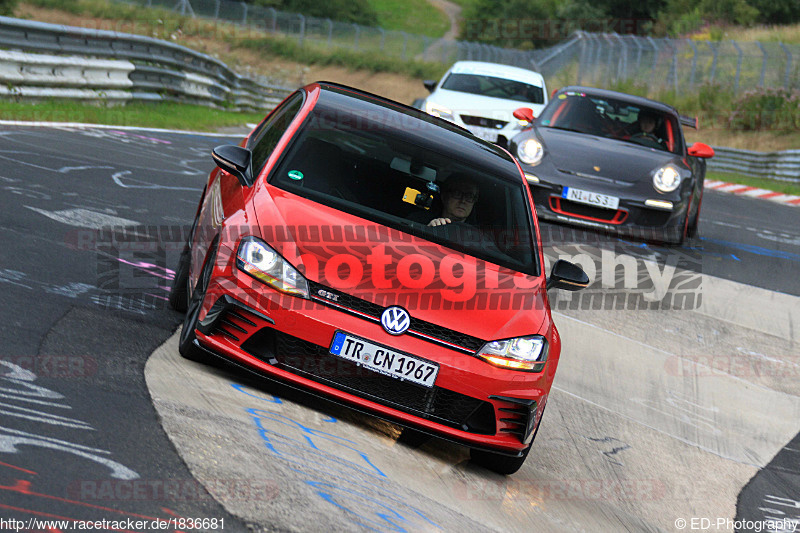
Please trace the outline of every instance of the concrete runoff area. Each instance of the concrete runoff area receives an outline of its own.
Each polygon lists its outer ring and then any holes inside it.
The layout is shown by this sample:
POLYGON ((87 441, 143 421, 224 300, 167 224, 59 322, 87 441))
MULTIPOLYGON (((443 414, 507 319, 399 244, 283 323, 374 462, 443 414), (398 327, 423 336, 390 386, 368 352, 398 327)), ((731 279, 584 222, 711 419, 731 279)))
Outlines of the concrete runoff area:
POLYGON ((706 531, 730 531, 741 488, 797 434, 800 417, 800 363, 794 320, 800 299, 703 275, 703 303, 697 310, 655 311, 574 310, 553 313, 563 344, 559 367, 542 425, 527 461, 518 473, 506 478, 470 464, 468 449, 433 438, 417 448, 404 443, 397 426, 271 383, 249 380, 247 373, 196 364, 179 357, 176 334, 152 355, 146 367, 146 380, 164 429, 195 476, 229 512, 262 530, 321 531, 397 530, 420 531, 675 531, 679 520, 708 519, 706 531), (735 302, 741 313, 733 314, 727 302, 735 302))

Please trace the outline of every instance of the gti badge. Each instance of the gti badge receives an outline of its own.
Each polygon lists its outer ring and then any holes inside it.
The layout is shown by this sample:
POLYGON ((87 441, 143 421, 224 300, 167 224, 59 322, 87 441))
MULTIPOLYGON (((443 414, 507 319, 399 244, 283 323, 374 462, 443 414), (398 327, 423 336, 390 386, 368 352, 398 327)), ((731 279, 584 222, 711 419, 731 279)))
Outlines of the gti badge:
POLYGON ((394 335, 401 335, 410 327, 410 316, 406 310, 398 306, 393 306, 385 309, 381 316, 381 324, 388 333, 394 335))
POLYGON ((339 295, 326 291, 323 289, 319 289, 317 293, 319 296, 335 302, 339 300, 338 299, 339 295))

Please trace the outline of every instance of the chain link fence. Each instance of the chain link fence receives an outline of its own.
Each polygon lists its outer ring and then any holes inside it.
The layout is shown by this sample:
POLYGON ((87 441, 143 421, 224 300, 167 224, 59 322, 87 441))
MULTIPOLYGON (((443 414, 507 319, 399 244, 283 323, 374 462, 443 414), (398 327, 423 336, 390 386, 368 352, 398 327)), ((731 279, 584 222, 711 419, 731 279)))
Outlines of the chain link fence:
POLYGON ((685 39, 661 39, 604 33, 596 34, 579 32, 580 49, 576 83, 604 87, 628 81, 642 82, 650 89, 669 89, 677 94, 694 92, 700 85, 715 85, 733 90, 734 94, 747 90, 763 87, 793 89, 800 88, 800 46, 776 42, 696 41, 685 39))
POLYGON ((646 85, 649 90, 671 89, 676 93, 695 91, 700 85, 711 84, 732 89, 734 93, 759 87, 800 89, 800 46, 775 42, 697 41, 686 39, 665 39, 608 33, 575 32, 564 41, 549 48, 525 51, 472 42, 435 39, 427 36, 304 16, 231 0, 116 0, 135 4, 169 9, 190 17, 200 17, 247 26, 248 30, 290 38, 303 46, 373 52, 405 60, 418 60, 449 65, 458 60, 486 61, 507 64, 535 70, 547 77, 558 75, 561 83, 573 83, 601 87, 610 87, 629 82, 646 85))

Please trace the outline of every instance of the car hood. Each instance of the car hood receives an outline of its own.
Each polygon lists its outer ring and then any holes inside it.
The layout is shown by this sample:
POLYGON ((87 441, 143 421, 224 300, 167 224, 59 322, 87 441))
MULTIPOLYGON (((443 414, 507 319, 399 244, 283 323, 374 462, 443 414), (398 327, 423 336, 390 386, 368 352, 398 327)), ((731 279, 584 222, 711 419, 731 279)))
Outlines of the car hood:
POLYGON ((523 107, 533 108, 535 116, 539 114, 544 107, 544 104, 535 104, 519 101, 477 95, 443 89, 439 89, 427 99, 431 101, 443 105, 458 114, 467 114, 508 121, 515 120, 512 114, 514 110, 523 107))
POLYGON ((262 238, 276 249, 311 281, 383 307, 395 304, 405 307, 413 317, 486 340, 494 340, 538 333, 549 310, 542 279, 501 267, 423 239, 314 202, 272 187, 267 187, 268 201, 260 200, 256 211, 262 238))
POLYGON ((581 174, 587 176, 596 176, 623 182, 635 182, 645 179, 651 179, 653 171, 670 162, 684 167, 678 155, 626 142, 551 128, 540 127, 533 129, 545 148, 545 157, 549 159, 551 164, 563 172, 581 174))

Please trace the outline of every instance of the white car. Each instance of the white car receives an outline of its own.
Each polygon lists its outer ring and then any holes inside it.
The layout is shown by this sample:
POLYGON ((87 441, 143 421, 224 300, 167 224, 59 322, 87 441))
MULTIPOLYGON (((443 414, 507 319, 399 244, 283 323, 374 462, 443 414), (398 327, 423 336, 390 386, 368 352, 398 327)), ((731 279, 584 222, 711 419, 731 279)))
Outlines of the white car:
POLYGON ((494 63, 467 61, 459 61, 452 66, 438 83, 434 80, 426 80, 424 84, 431 94, 419 104, 429 114, 446 119, 471 131, 475 136, 503 146, 527 124, 513 117, 512 112, 521 107, 531 108, 537 117, 548 101, 544 78, 538 72, 494 63))

